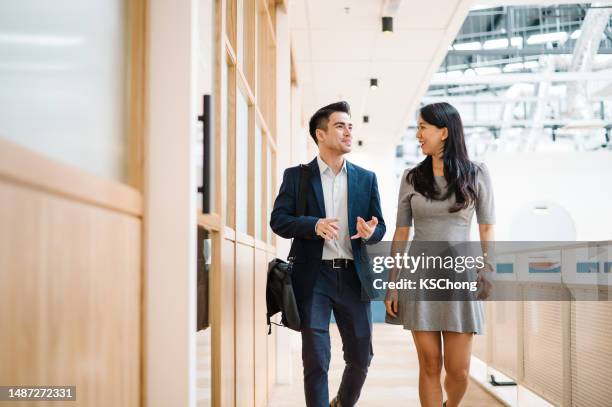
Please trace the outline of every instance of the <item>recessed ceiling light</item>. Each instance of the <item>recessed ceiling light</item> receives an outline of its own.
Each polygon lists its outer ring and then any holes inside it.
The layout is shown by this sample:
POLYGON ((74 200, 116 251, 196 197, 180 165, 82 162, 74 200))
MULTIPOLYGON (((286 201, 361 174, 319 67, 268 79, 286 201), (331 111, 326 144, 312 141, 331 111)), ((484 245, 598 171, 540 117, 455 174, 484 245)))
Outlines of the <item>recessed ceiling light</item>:
POLYGON ((376 90, 378 87, 378 82, 377 78, 371 78, 370 81, 370 86, 372 90, 376 90))
POLYGON ((527 39, 527 44, 532 45, 542 44, 551 42, 558 42, 563 43, 567 40, 569 36, 567 32, 548 32, 550 33, 535 34, 531 36, 527 39))
POLYGON ((497 49, 508 48, 508 46, 509 42, 507 38, 496 38, 498 39, 493 39, 485 41, 482 47, 486 50, 491 49, 497 49))
POLYGON ((533 208, 533 213, 535 214, 539 214, 544 215, 549 213, 549 209, 548 206, 542 205, 538 205, 533 208))
POLYGON ((476 41, 477 42, 473 42, 455 43, 452 47, 456 50, 464 51, 473 50, 479 50, 483 47, 481 43, 476 41))
POLYGON ((368 123, 369 121, 369 117, 368 115, 364 115, 363 117, 363 121, 364 123, 368 123))
POLYGON ((393 19, 394 18, 386 16, 388 17, 382 17, 382 32, 385 34, 389 34, 393 33, 393 19))

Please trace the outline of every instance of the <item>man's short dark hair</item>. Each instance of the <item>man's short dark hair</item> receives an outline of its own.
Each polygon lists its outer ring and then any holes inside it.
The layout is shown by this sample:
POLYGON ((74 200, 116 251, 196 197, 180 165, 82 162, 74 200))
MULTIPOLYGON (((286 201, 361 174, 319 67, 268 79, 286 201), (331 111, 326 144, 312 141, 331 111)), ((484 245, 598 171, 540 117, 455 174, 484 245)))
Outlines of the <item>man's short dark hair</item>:
POLYGON ((309 133, 317 145, 318 141, 316 135, 316 129, 326 130, 328 125, 329 117, 335 112, 342 112, 348 114, 350 117, 350 108, 349 104, 345 101, 341 101, 339 102, 333 103, 323 107, 316 111, 310 119, 309 124, 309 133))

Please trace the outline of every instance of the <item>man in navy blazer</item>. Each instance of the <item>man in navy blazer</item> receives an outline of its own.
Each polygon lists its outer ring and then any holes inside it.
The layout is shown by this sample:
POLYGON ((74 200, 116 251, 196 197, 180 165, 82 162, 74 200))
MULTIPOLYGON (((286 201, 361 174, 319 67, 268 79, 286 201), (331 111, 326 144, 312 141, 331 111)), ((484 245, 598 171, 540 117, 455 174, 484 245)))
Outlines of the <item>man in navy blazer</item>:
POLYGON ((299 166, 286 169, 270 220, 271 229, 281 237, 292 238, 295 256, 292 279, 301 319, 302 351, 306 403, 309 407, 354 406, 358 400, 372 356, 372 323, 370 301, 376 294, 372 284, 366 245, 379 242, 387 231, 382 215, 376 175, 345 160, 344 155, 352 150, 352 127, 348 102, 338 102, 319 109, 310 119, 309 132, 319 148, 319 155, 309 163, 310 181, 304 216, 296 216, 296 212, 301 170, 299 166), (329 403, 327 374, 331 357, 329 328, 332 311, 342 338, 345 366, 343 377, 336 397, 329 403))

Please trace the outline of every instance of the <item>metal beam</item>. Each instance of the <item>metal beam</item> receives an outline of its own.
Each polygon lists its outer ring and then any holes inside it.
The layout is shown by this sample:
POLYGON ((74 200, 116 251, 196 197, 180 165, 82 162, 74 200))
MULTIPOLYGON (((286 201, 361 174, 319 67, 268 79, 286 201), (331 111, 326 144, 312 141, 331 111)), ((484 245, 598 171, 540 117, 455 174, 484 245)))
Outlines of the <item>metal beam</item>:
MULTIPOLYGON (((534 2, 531 0, 476 0, 472 5, 473 7, 480 6, 498 7, 503 6, 533 6, 534 2)), ((574 4, 578 2, 575 0, 539 0, 536 4, 543 6, 547 6, 563 4, 574 4)))
POLYGON ((485 75, 465 77, 449 78, 432 78, 430 85, 457 85, 480 84, 494 84, 507 83, 505 84, 520 83, 553 82, 566 82, 592 80, 609 81, 612 79, 612 72, 608 71, 600 71, 596 72, 561 72, 539 73, 512 73, 485 75))
MULTIPOLYGON (((483 56, 497 56, 501 55, 518 56, 528 56, 551 55, 572 55, 574 49, 561 48, 551 49, 547 49, 540 47, 529 47, 521 49, 513 48, 506 48, 483 50, 449 50, 447 53, 447 57, 451 56, 466 57, 478 55, 483 56)), ((612 48, 600 48, 597 54, 612 54, 612 48)))
MULTIPOLYGON (((513 98, 486 96, 451 96, 429 97, 425 97, 421 99, 421 103, 428 104, 444 101, 452 104, 454 103, 458 104, 465 103, 489 103, 500 104, 508 102, 536 102, 540 100, 547 101, 566 99, 564 96, 550 96, 542 98, 535 96, 529 96, 513 98)), ((593 101, 607 100, 604 96, 593 101)))
MULTIPOLYGON (((610 122, 599 120, 595 120, 588 122, 583 122, 575 120, 547 120, 542 122, 541 127, 546 128, 554 128, 552 127, 560 128, 573 129, 596 128, 607 128, 612 126, 612 122, 610 122)), ((498 121, 486 121, 467 121, 463 123, 463 128, 478 128, 482 127, 491 128, 499 128, 503 125, 498 121)), ((514 120, 507 123, 508 127, 529 128, 533 127, 533 120, 514 120)), ((417 128, 413 124, 406 127, 412 130, 417 128)))

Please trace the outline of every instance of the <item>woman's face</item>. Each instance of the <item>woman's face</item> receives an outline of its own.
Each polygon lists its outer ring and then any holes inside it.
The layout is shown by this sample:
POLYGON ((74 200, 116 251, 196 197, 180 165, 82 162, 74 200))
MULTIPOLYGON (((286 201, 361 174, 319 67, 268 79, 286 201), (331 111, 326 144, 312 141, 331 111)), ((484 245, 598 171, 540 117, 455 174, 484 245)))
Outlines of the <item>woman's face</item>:
POLYGON ((438 128, 435 126, 424 121, 421 116, 419 116, 416 137, 419 142, 422 151, 424 155, 441 156, 443 153, 444 142, 448 136, 447 128, 438 128))

